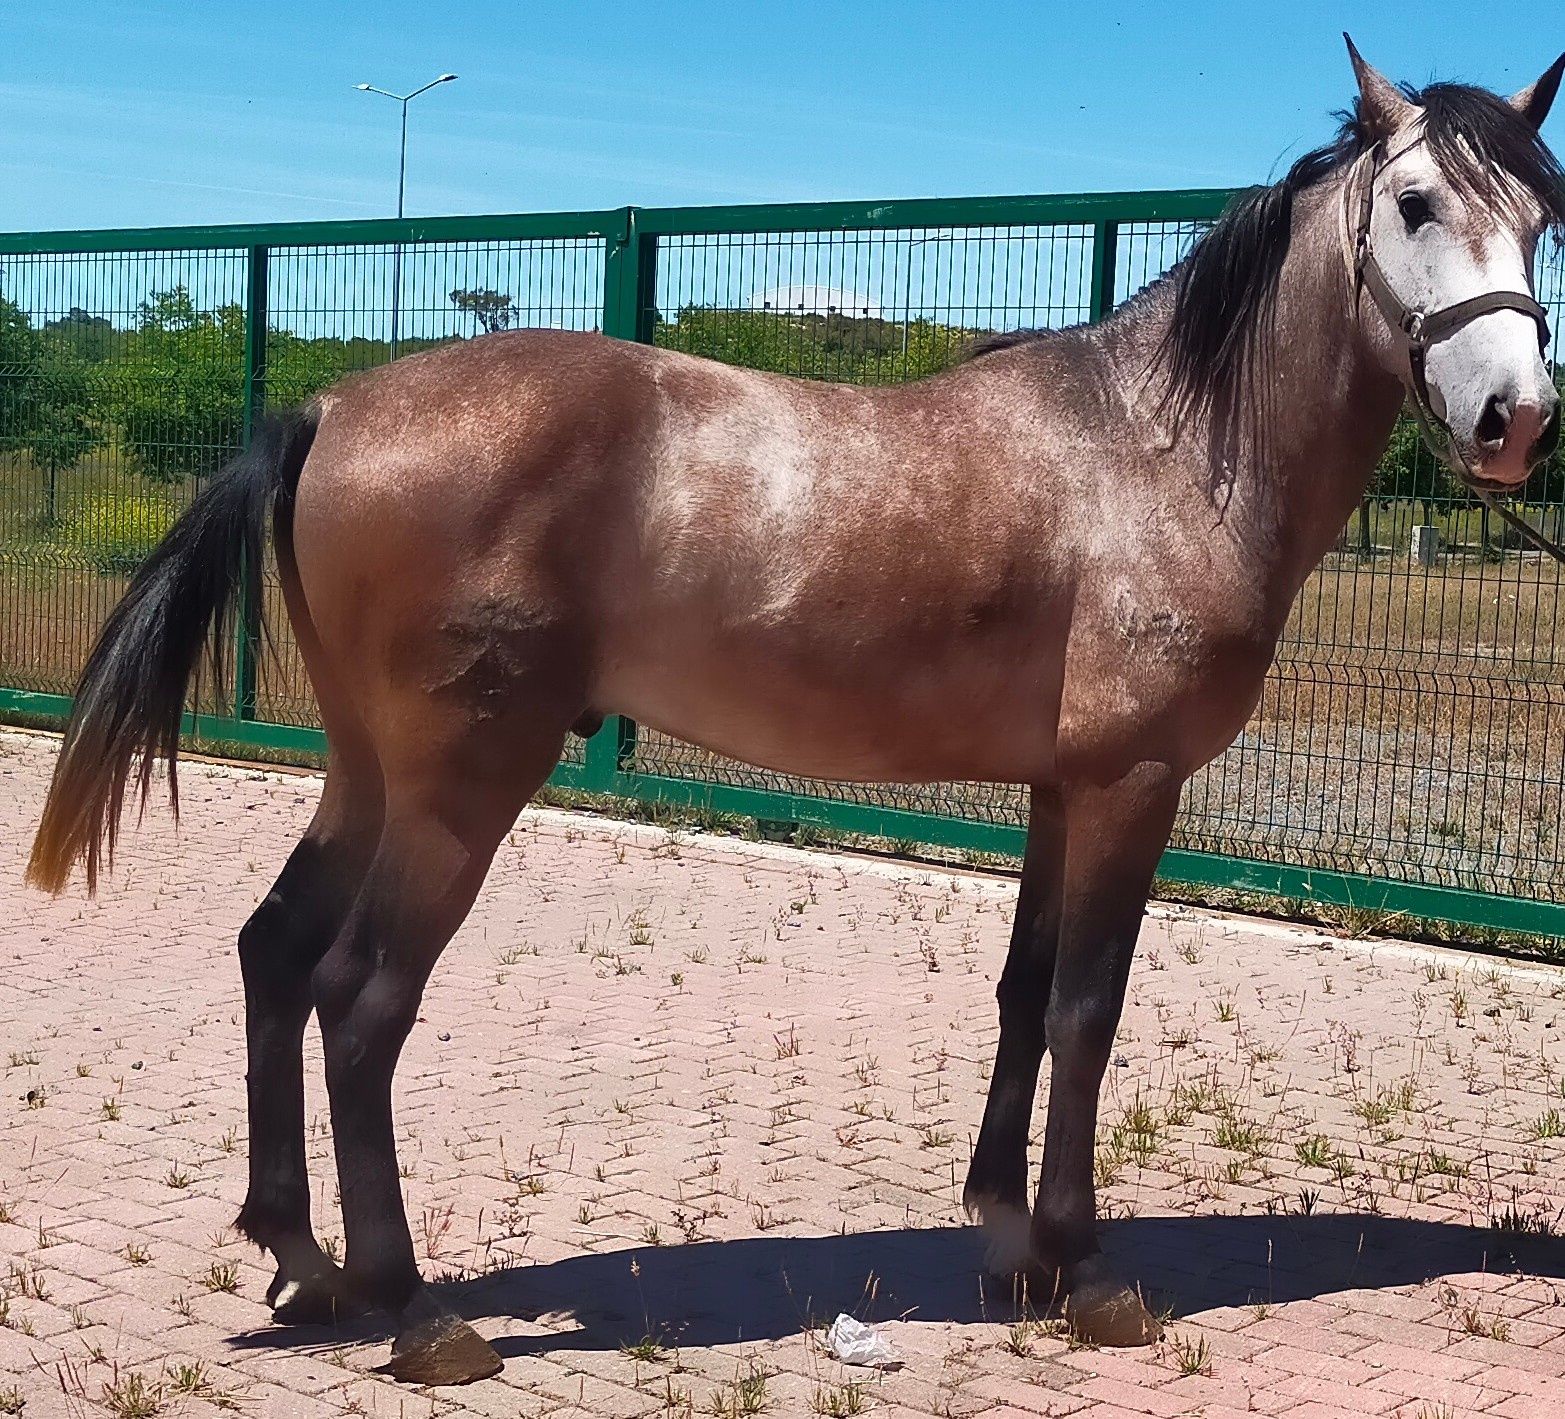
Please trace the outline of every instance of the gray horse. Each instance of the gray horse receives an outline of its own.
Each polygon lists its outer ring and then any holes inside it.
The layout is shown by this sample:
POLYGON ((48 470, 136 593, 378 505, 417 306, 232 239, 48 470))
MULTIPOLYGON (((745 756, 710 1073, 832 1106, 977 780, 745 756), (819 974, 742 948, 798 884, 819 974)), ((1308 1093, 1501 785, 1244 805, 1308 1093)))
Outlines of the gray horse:
POLYGON ((260 431, 250 450, 200 493, 114 610, 86 666, 30 864, 31 880, 57 892, 79 861, 95 881, 129 786, 146 796, 154 757, 175 758, 186 686, 209 641, 222 667, 241 567, 254 577, 271 535, 291 622, 327 728, 331 760, 318 815, 239 938, 249 1048, 250 1186, 238 1223, 279 1265, 269 1296, 278 1322, 319 1320, 366 1302, 396 1316, 393 1374, 443 1384, 495 1373, 499 1356, 422 1285, 399 1191, 391 1108, 392 1074, 433 965, 474 902, 498 843, 555 764, 567 736, 618 712, 716 751, 781 771, 869 781, 995 780, 1031 786, 1029 837, 1012 945, 999 990, 1001 1042, 965 1199, 994 1238, 993 1266, 1028 1277, 1033 1298, 1060 1298, 1077 1330, 1103 1344, 1141 1343, 1157 1332, 1136 1291, 1108 1268, 1096 1242, 1093 1150, 1098 1098, 1148 891, 1186 779, 1231 743, 1253 709, 1294 596, 1349 517, 1409 390, 1475 488, 1515 489, 1558 437, 1558 401, 1540 356, 1541 313, 1528 292, 1535 242, 1565 220, 1563 175, 1538 135, 1565 61, 1510 101, 1464 85, 1400 91, 1354 56, 1360 98, 1337 140, 1231 208, 1182 266, 1097 327, 1005 338, 939 377, 872 390, 797 381, 584 334, 518 331, 445 347, 349 380, 260 431), (304 1141, 301 1036, 313 1007, 322 1032, 347 1246, 340 1271, 312 1235, 304 1141), (1054 1056, 1041 1182, 1029 1209, 1026 1138, 1045 1044, 1054 1056))

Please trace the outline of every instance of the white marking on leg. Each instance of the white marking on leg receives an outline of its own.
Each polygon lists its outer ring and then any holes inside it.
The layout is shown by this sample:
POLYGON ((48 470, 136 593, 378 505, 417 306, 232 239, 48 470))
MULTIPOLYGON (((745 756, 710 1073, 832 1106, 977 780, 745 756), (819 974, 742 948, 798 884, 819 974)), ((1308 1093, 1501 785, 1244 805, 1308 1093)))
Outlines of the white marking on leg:
POLYGON ((1026 1269, 1032 1260, 1030 1242, 1031 1216, 1025 1208, 991 1198, 976 1198, 966 1202, 968 1212, 982 1227, 986 1241, 986 1267, 991 1274, 1002 1276, 1011 1275, 1026 1269))

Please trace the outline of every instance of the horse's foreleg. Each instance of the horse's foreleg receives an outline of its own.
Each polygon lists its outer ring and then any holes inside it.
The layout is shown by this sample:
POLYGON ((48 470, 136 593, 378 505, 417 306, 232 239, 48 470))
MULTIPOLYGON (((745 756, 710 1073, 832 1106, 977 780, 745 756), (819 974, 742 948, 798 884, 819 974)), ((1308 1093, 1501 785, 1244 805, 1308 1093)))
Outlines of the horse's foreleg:
POLYGON ((1026 851, 1009 952, 997 992, 1001 1031, 981 1128, 969 1169, 963 1200, 969 1215, 982 1222, 988 1241, 988 1267, 993 1274, 1013 1274, 1026 1268, 1030 1259, 1027 1144, 1045 1038, 1045 1021, 1058 939, 1065 850, 1064 811, 1056 789, 1033 788, 1026 851))
POLYGON ((1160 1331, 1135 1292, 1113 1275, 1097 1245, 1094 1176, 1094 1147, 1099 1093, 1122 1008, 1130 966, 1153 876, 1173 823, 1182 782, 1166 765, 1145 763, 1108 788, 1073 788, 1065 798, 1067 844, 1061 931, 1045 1026, 1052 1062, 1043 1166, 1032 1226, 1032 1249, 1046 1284, 1066 1296, 1066 1314, 1079 1333, 1100 1344, 1124 1345, 1150 1343, 1160 1331))
POLYGON ((518 739, 488 743, 488 762, 430 751, 413 771, 399 772, 387 765, 387 820, 363 887, 339 938, 314 970, 314 995, 323 1037, 346 1242, 345 1271, 355 1293, 395 1314, 397 1332, 389 1371, 399 1379, 432 1384, 464 1383, 498 1373, 502 1362, 486 1341, 432 1296, 420 1279, 402 1200, 394 1140, 391 1095, 394 1069, 436 959, 467 914, 502 838, 553 764, 564 736, 562 729, 549 751, 530 755, 518 739), (518 761, 530 766, 525 783, 517 778, 518 761))
POLYGON ((248 1060, 249 1189, 235 1224, 250 1238, 273 1253, 278 1269, 266 1297, 279 1323, 319 1323, 334 1320, 351 1308, 337 1266, 323 1253, 312 1231, 304 1135, 303 1031, 312 1006, 311 971, 339 932, 362 880, 380 831, 379 783, 349 779, 339 765, 334 765, 314 820, 267 895, 239 933, 239 953, 245 993, 248 1060))

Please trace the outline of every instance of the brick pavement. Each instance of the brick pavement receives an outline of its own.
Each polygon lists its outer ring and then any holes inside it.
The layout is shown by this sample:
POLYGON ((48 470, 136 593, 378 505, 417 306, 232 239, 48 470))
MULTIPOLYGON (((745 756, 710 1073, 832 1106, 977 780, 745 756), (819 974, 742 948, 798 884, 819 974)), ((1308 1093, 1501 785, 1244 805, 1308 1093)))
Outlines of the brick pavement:
MULTIPOLYGON (((993 1000, 1015 887, 1007 881, 705 838, 554 812, 526 814, 501 853, 479 906, 442 961, 398 1073, 398 1119, 410 1215, 422 1264, 507 1359, 503 1377, 458 1391, 410 1391, 375 1375, 386 1338, 371 1322, 336 1332, 272 1330, 261 1298, 271 1270, 227 1227, 244 1192, 243 1039, 234 934, 309 817, 316 778, 188 766, 182 833, 159 811, 123 840, 121 861, 96 902, 45 899, 20 887, 20 863, 53 758, 50 739, 5 732, 0 757, 0 1412, 47 1415, 248 1413, 269 1416, 872 1414, 882 1416, 1379 1416, 1565 1416, 1565 1257, 1548 1232, 1565 1226, 1565 973, 1391 943, 1346 942, 1264 923, 1158 908, 1145 924, 1125 1022, 1106 1086, 1099 1162, 1108 1249, 1173 1315, 1164 1345, 1135 1353, 1074 1348, 1048 1324, 1018 1319, 977 1273, 981 1247, 957 1206, 997 1030, 993 1000), (846 1368, 824 1354, 817 1327, 842 1310, 882 1324, 907 1363, 888 1374, 846 1368)), ((314 1030, 309 1135, 319 1229, 330 1247, 340 1235, 314 1030)))

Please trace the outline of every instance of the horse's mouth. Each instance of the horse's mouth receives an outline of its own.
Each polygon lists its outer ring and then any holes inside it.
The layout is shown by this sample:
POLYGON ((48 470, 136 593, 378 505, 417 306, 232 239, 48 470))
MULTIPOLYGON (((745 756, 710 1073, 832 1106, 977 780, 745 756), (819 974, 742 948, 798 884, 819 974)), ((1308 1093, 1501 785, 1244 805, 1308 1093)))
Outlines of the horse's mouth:
POLYGON ((1497 476, 1481 463, 1470 462, 1464 468, 1459 460, 1454 460, 1454 469, 1463 483, 1474 490, 1491 494, 1512 494, 1518 492, 1526 483, 1539 464, 1529 459, 1521 465, 1519 472, 1508 469, 1510 476, 1497 476))
POLYGON ((1469 487, 1476 491, 1495 494, 1506 494, 1513 493, 1520 489, 1526 481, 1526 476, 1519 480, 1512 481, 1486 477, 1475 473, 1470 474, 1463 472, 1461 476, 1462 481, 1469 487))

